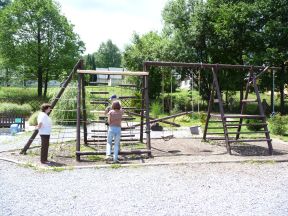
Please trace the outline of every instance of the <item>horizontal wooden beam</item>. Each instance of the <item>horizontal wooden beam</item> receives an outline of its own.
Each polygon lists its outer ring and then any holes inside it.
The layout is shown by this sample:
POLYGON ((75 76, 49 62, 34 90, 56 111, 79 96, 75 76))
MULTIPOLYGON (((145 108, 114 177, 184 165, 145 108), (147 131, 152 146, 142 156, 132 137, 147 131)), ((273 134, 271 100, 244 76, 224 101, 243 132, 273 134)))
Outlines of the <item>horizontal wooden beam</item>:
MULTIPOLYGON (((212 68, 217 67, 220 69, 250 69, 250 68, 266 70, 264 69, 267 67, 263 66, 243 65, 222 64, 217 64, 199 63, 193 63, 175 62, 167 62, 149 61, 145 61, 144 64, 146 66, 154 66, 173 67, 177 67, 196 68, 212 68)), ((276 70, 281 70, 281 67, 269 67, 269 69, 276 70)))
POLYGON ((77 73, 84 74, 92 74, 109 75, 115 75, 132 76, 148 76, 149 74, 149 72, 144 72, 140 71, 136 72, 132 71, 108 71, 92 70, 77 70, 77 73))
MULTIPOLYGON (((138 149, 140 150, 133 150, 127 151, 129 150, 125 151, 119 151, 120 156, 121 155, 136 154, 142 154, 151 153, 151 150, 142 150, 138 149)), ((106 153, 106 151, 100 151, 86 152, 76 151, 76 155, 105 155, 106 153)))

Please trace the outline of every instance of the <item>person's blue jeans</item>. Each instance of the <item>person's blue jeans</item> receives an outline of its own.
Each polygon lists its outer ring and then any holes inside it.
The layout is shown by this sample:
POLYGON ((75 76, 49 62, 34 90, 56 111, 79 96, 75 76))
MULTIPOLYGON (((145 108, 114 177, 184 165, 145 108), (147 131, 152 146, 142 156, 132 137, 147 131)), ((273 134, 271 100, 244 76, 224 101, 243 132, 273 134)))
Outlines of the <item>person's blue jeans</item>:
POLYGON ((111 126, 109 126, 107 141, 106 150, 106 156, 110 156, 111 154, 111 150, 113 138, 114 138, 114 150, 113 159, 114 161, 118 160, 118 156, 120 143, 121 135, 121 127, 111 126))

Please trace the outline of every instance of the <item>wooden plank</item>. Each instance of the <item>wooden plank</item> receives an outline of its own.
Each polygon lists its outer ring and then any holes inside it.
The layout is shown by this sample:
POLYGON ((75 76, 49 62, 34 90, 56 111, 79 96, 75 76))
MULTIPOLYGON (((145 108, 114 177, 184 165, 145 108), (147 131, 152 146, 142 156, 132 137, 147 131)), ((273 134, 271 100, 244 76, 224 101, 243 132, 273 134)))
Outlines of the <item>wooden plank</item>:
MULTIPOLYGON (((91 139, 89 140, 86 141, 90 143, 92 142, 96 142, 94 143, 101 142, 107 142, 107 139, 91 139)), ((139 139, 135 139, 131 138, 132 139, 120 139, 120 141, 125 142, 134 142, 139 141, 139 139)), ((108 136, 103 137, 105 138, 108 136)), ((94 138, 93 135, 92 137, 94 138)))
POLYGON ((244 115, 238 114, 240 115, 236 114, 234 115, 225 115, 224 118, 240 118, 255 119, 259 118, 261 119, 267 117, 264 115, 244 115))
POLYGON ((225 137, 206 137, 206 139, 213 140, 226 140, 225 137))
POLYGON ((110 102, 98 101, 90 101, 90 104, 99 105, 108 105, 109 103, 110 102))
POLYGON ((233 128, 234 126, 237 127, 240 125, 243 126, 264 126, 268 124, 266 123, 251 123, 247 124, 227 124, 227 127, 231 128, 229 127, 233 128))
POLYGON ((228 132, 228 134, 248 134, 263 133, 271 133, 268 131, 254 131, 248 132, 242 131, 244 132, 239 131, 241 132, 228 132))
POLYGON ((90 91, 90 94, 109 94, 109 92, 107 91, 90 91))
MULTIPOLYGON (((137 99, 137 96, 120 96, 117 98, 122 99, 137 99)), ((140 99, 139 98, 139 100, 140 100, 140 99)))
POLYGON ((94 86, 103 85, 107 85, 110 83, 106 82, 89 82, 90 85, 96 85, 94 86))
MULTIPOLYGON (((138 149, 140 150, 133 150, 127 151, 129 150, 125 151, 126 150, 119 151, 120 156, 121 155, 136 154, 144 154, 151 153, 151 150, 144 149, 142 150, 138 149)), ((90 152, 76 151, 76 155, 106 155, 106 151, 96 151, 90 152)))
MULTIPOLYGON (((107 138, 107 135, 93 135, 90 137, 95 138, 107 138)), ((121 134, 121 137, 135 137, 135 134, 121 134)))
POLYGON ((107 133, 109 131, 105 130, 91 130, 91 132, 98 132, 103 133, 103 132, 107 133))
POLYGON ((149 74, 149 72, 129 71, 124 71, 126 72, 120 71, 109 71, 93 70, 77 70, 77 73, 84 74, 93 74, 110 75, 115 75, 132 76, 148 76, 149 74))
POLYGON ((232 143, 233 142, 260 142, 265 141, 269 142, 270 141, 271 143, 272 139, 247 139, 243 140, 239 139, 237 140, 230 140, 228 141, 232 143))

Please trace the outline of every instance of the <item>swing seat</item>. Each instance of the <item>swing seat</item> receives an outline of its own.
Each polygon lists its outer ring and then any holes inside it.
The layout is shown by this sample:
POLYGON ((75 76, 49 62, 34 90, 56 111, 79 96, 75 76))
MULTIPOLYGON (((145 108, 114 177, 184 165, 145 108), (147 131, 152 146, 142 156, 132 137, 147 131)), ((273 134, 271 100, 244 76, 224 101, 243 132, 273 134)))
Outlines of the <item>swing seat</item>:
POLYGON ((191 134, 194 135, 199 135, 200 133, 200 126, 191 126, 190 129, 191 134))

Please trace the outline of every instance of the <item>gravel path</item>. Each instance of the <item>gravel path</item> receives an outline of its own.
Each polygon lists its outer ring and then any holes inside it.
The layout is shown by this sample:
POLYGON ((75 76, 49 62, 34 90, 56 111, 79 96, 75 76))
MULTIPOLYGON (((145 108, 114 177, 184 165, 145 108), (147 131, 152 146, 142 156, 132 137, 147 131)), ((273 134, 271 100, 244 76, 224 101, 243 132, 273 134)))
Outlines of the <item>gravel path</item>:
POLYGON ((108 169, 82 169, 57 172, 40 172, 18 166, 4 161, 0 161, 0 215, 5 216, 9 215, 13 216, 24 215, 35 216, 43 215, 48 216, 53 215, 57 216, 92 215, 194 215, 259 215, 264 216, 269 215, 288 216, 288 163, 262 164, 209 164, 180 166, 157 166, 132 168, 108 169))

